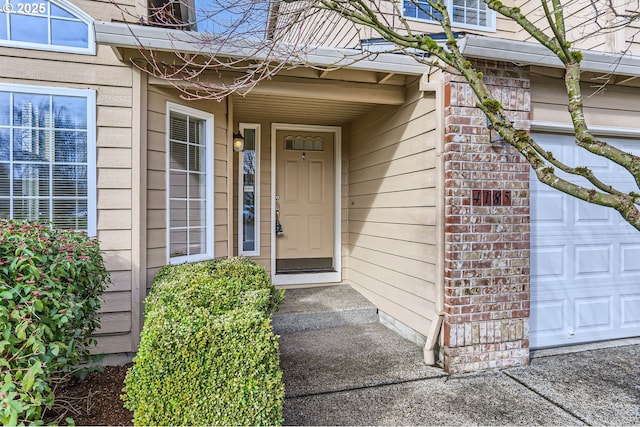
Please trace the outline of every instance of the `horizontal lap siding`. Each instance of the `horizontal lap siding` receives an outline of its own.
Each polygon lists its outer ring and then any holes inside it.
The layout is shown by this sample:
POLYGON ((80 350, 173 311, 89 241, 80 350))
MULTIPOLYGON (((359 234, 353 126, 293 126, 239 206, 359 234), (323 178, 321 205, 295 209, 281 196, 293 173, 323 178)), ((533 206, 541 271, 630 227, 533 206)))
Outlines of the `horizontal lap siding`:
MULTIPOLYGON (((132 177, 132 134, 131 130, 132 104, 132 71, 130 66, 119 62, 109 47, 98 46, 95 56, 0 47, 0 82, 40 87, 54 87, 96 90, 97 200, 97 236, 100 241, 106 266, 111 275, 111 281, 103 297, 104 301, 101 310, 101 326, 96 334, 98 345, 94 352, 112 353, 133 351, 135 344, 131 332, 132 316, 137 316, 139 307, 132 307, 132 177)), ((104 14, 94 13, 93 2, 73 2, 90 15, 101 18, 104 14)), ((113 5, 101 4, 101 8, 117 8, 113 5)))
MULTIPOLYGON (((573 42, 572 47, 617 53, 625 51, 629 55, 637 55, 640 50, 640 45, 637 39, 638 23, 614 31, 605 30, 612 16, 603 3, 596 13, 594 9, 594 2, 590 0, 580 0, 570 2, 563 2, 566 29, 568 40, 573 42)), ((521 11, 535 26, 544 30, 546 34, 552 35, 546 16, 538 1, 528 0, 520 5, 521 11)), ((532 37, 524 30, 518 26, 518 40, 534 41, 532 37)), ((628 3, 636 14, 637 13, 638 1, 628 3)), ((621 6, 617 6, 619 12, 625 13, 621 6)))
POLYGON ((227 196, 227 126, 226 103, 213 101, 183 101, 176 91, 150 86, 148 92, 148 115, 147 186, 147 286, 149 288, 159 268, 167 264, 166 237, 166 118, 167 102, 183 105, 214 115, 214 228, 213 232, 215 257, 228 257, 227 196))
POLYGON ((350 125, 348 167, 348 237, 349 241, 348 278, 353 286, 376 304, 379 309, 427 337, 432 322, 436 317, 436 244, 435 209, 437 193, 436 157, 435 150, 437 141, 435 109, 435 100, 432 94, 424 94, 413 87, 409 87, 407 104, 399 107, 378 107, 350 125))
MULTIPOLYGON (((606 90, 594 94, 597 88, 585 81, 582 87, 584 98, 584 111, 590 126, 597 126, 635 129, 639 128, 638 119, 640 112, 640 104, 638 100, 640 89, 636 88, 611 85, 607 85, 606 90)), ((531 84, 532 117, 533 121, 564 123, 572 123, 567 108, 567 95, 562 80, 532 75, 531 84)))

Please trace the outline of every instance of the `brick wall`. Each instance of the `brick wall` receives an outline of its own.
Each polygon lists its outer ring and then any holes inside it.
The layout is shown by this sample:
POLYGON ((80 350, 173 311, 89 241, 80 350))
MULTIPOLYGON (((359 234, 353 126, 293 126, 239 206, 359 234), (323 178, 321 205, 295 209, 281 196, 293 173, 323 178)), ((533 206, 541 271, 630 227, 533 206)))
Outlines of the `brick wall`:
MULTIPOLYGON (((484 114, 474 106, 478 101, 468 85, 451 75, 445 87, 445 256, 445 308, 442 355, 446 371, 451 373, 529 364, 530 267, 529 192, 529 164, 510 146, 489 143, 489 132, 484 114)), ((483 61, 475 63, 492 92, 507 110, 507 118, 513 121, 516 128, 530 130, 530 80, 527 70, 499 62, 483 61)))

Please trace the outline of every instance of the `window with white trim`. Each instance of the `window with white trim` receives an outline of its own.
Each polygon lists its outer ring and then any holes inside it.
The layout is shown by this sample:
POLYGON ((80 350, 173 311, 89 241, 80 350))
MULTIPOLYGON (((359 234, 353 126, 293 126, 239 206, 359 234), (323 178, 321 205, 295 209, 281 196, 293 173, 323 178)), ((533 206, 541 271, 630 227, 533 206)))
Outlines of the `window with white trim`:
POLYGON ((87 54, 95 54, 95 43, 93 31, 92 18, 72 4, 63 0, 40 0, 36 2, 23 0, 0 0, 0 45, 31 49, 56 51, 87 54))
MULTIPOLYGON (((456 27, 476 29, 487 31, 495 31, 495 14, 493 10, 489 9, 484 1, 480 0, 444 0, 452 23, 456 27)), ((432 8, 427 0, 404 0, 403 6, 403 14, 405 18, 413 18, 421 20, 436 22, 440 16, 439 12, 432 8)))
POLYGON ((88 90, 35 87, 17 85, 0 85, 0 217, 49 222, 60 228, 87 231, 91 236, 96 234, 95 92, 88 90))
POLYGON ((239 254, 246 256, 259 256, 260 249, 259 236, 260 232, 259 205, 259 186, 260 126, 259 124, 251 124, 241 123, 239 129, 245 138, 244 149, 239 155, 238 199, 239 213, 238 224, 239 254))
POLYGON ((213 258, 213 241, 214 237, 213 214, 213 115, 177 104, 167 103, 167 133, 168 137, 167 156, 167 246, 169 263, 175 263, 198 261, 213 258))

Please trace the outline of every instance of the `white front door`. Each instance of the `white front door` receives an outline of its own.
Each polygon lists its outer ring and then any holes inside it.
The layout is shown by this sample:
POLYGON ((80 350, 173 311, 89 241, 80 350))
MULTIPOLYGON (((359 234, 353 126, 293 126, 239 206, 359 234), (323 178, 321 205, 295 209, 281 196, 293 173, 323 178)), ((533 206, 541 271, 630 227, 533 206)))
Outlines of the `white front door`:
MULTIPOLYGON (((531 347, 536 348, 575 344, 610 339, 640 336, 640 233, 624 221, 616 211, 581 201, 540 183, 532 172, 531 188, 531 347)), ((589 166, 602 180, 626 191, 638 191, 629 175, 611 162, 576 147, 572 137, 549 134, 533 135, 546 150, 550 150, 560 159, 573 166, 589 166)), ((614 145, 640 154, 640 140, 616 140, 614 145)))

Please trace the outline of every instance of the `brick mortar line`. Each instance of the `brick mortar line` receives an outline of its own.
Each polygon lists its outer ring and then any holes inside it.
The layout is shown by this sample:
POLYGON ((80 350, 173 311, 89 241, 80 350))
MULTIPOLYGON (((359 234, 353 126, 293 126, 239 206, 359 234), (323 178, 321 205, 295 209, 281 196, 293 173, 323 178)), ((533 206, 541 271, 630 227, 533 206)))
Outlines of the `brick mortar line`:
POLYGON ((516 377, 506 371, 502 371, 503 374, 532 392, 563 411, 575 418, 581 422, 588 426, 592 425, 584 419, 575 413, 564 406, 548 397, 543 394, 516 377))

